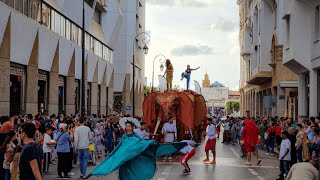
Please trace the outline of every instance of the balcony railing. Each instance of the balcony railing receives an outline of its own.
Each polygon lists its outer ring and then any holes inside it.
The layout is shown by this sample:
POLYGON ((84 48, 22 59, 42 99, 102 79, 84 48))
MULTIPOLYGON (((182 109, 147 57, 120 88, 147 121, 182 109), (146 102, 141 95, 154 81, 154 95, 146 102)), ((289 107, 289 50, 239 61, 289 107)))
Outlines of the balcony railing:
MULTIPOLYGON (((45 2, 38 0, 0 0, 2 2, 28 17, 29 17, 63 37, 71 41, 80 46, 82 45, 82 28, 71 20, 55 9, 45 2)), ((112 49, 93 36, 89 33, 85 31, 85 49, 108 61, 112 62, 112 49)))

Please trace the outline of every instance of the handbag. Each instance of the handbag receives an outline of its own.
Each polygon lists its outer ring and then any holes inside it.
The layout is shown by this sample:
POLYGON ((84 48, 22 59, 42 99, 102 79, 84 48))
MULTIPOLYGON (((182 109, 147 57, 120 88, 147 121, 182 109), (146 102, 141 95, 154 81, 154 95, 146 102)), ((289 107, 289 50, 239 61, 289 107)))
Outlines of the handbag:
POLYGON ((60 138, 65 132, 64 132, 57 138, 57 142, 55 146, 54 147, 55 150, 57 147, 58 141, 60 138))

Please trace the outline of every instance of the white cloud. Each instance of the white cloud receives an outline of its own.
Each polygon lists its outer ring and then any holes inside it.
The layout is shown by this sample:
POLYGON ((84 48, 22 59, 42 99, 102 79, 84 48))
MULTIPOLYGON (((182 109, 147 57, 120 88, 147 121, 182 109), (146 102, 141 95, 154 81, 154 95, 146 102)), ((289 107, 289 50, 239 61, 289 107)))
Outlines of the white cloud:
POLYGON ((199 45, 183 45, 183 46, 172 49, 171 54, 175 56, 189 56, 206 55, 210 55, 214 53, 213 48, 207 45, 203 45, 197 44, 199 45))
POLYGON ((210 27, 211 30, 228 31, 227 32, 233 31, 238 25, 238 24, 234 22, 221 17, 218 17, 215 21, 210 27))
MULTIPOLYGON (((185 88, 185 80, 180 81, 181 73, 185 71, 187 64, 194 68, 200 66, 200 69, 192 74, 192 81, 195 80, 202 82, 205 73, 208 72, 211 82, 218 81, 232 89, 238 89, 239 84, 240 64, 240 58, 238 34, 239 30, 238 22, 239 20, 238 7, 235 0, 231 1, 227 0, 193 0, 208 5, 206 8, 201 5, 197 7, 190 5, 191 0, 183 2, 180 0, 146 0, 147 5, 146 16, 146 23, 147 29, 152 31, 152 39, 150 42, 149 53, 146 57, 145 66, 145 76, 148 77, 148 84, 151 84, 153 71, 152 68, 154 59, 159 53, 163 54, 170 59, 174 67, 174 76, 173 81, 174 85, 179 85, 185 88), (223 25, 224 28, 209 30, 211 23, 219 27, 223 25), (219 17, 223 17, 222 21, 228 21, 219 24, 219 17)), ((157 75, 163 75, 159 68, 160 64, 156 60, 154 74, 154 85, 157 86, 158 82, 157 75)))

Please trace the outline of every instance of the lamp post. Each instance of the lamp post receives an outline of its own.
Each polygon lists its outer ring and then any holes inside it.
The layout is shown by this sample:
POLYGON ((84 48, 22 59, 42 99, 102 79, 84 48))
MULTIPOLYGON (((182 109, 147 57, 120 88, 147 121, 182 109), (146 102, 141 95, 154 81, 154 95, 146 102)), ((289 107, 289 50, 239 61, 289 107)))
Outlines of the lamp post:
POLYGON ((83 6, 82 13, 83 17, 82 22, 82 54, 82 70, 81 87, 81 115, 84 116, 85 114, 85 82, 85 71, 84 73, 85 67, 84 69, 85 63, 85 10, 84 6, 85 0, 83 0, 83 6))
POLYGON ((137 39, 140 35, 144 35, 144 36, 141 40, 144 44, 143 51, 144 49, 144 54, 148 54, 148 49, 149 49, 147 45, 147 44, 150 40, 150 35, 148 33, 144 32, 140 32, 140 33, 136 35, 133 41, 133 58, 132 62, 133 68, 133 74, 132 91, 132 115, 134 118, 135 114, 135 85, 134 87, 135 83, 135 67, 136 69, 135 62, 135 47, 136 39, 139 43, 139 39, 137 39), (147 34, 148 38, 146 39, 145 35, 146 36, 147 34))
POLYGON ((155 61, 158 57, 162 57, 159 59, 160 64, 161 63, 160 67, 160 71, 163 72, 164 68, 163 62, 164 63, 166 59, 166 58, 163 54, 159 54, 156 56, 155 57, 153 61, 153 66, 152 81, 152 91, 151 89, 152 93, 154 89, 154 65, 155 61), (163 58, 165 59, 162 59, 163 58))

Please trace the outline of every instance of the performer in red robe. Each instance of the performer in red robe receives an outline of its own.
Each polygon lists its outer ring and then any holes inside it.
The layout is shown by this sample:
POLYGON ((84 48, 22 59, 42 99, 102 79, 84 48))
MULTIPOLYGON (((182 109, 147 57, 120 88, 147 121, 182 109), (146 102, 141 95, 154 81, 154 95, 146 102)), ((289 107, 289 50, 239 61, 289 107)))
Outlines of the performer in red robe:
POLYGON ((244 141, 244 149, 247 153, 247 163, 246 161, 245 165, 251 165, 251 153, 253 152, 257 159, 258 160, 257 164, 258 166, 261 162, 261 160, 257 151, 256 150, 256 146, 258 143, 258 135, 260 134, 260 130, 253 120, 246 119, 244 122, 244 127, 242 133, 242 134, 244 141))

